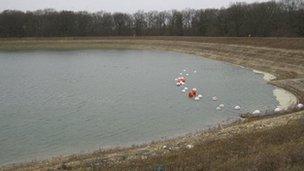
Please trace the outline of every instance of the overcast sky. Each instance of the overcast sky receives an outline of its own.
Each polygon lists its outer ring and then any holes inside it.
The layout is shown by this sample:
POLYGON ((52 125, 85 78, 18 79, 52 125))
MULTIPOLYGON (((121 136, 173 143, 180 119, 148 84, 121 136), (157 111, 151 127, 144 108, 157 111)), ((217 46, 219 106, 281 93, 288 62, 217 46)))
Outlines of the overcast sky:
POLYGON ((234 2, 245 2, 249 3, 254 2, 268 1, 266 0, 0 0, 0 11, 7 9, 13 9, 25 11, 28 10, 35 10, 39 9, 52 8, 58 10, 67 10, 82 11, 82 10, 94 12, 103 10, 110 12, 134 12, 138 10, 150 11, 151 10, 162 10, 179 9, 177 10, 188 8, 200 9, 209 8, 215 8, 226 7, 230 4, 234 2))

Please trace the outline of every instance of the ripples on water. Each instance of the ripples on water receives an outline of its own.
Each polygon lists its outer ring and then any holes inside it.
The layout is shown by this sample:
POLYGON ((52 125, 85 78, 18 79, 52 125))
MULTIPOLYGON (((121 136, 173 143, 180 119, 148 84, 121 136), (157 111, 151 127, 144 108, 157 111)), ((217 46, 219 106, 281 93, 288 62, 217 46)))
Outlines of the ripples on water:
POLYGON ((0 52, 0 164, 46 158, 57 155, 91 151, 103 147, 140 143, 167 136, 174 136, 189 132, 209 126, 221 121, 238 117, 239 113, 250 112, 256 109, 261 110, 278 105, 272 93, 273 87, 265 82, 260 75, 255 74, 251 71, 225 63, 206 59, 196 56, 171 52, 122 50, 81 50, 77 51, 35 51, 13 52, 0 52), (197 70, 196 74, 190 74, 187 84, 189 88, 196 87, 203 96, 203 100, 196 102, 188 99, 175 84, 174 80, 185 67, 197 70), (224 111, 216 111, 216 106, 223 102, 225 106, 224 111), (243 108, 239 112, 232 109, 234 105, 239 105, 243 108), (220 99, 215 102, 211 100, 211 96, 216 96, 220 99))

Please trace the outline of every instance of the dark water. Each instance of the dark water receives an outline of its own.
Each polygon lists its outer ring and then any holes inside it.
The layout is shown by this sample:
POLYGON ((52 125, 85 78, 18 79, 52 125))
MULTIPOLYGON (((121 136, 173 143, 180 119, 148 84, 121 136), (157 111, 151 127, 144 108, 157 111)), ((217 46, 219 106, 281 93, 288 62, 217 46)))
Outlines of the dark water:
POLYGON ((258 75, 249 70, 221 62, 206 59, 196 56, 171 52, 122 50, 80 50, 78 51, 44 51, 0 52, 0 164, 48 158, 54 156, 82 152, 88 152, 103 147, 141 143, 167 136, 168 137, 179 135, 211 126, 221 121, 238 118, 239 113, 250 112, 256 109, 263 110, 278 104, 272 93, 273 87, 269 85, 262 79, 262 75, 258 75), (174 80, 184 68, 187 68, 190 74, 188 78, 188 88, 196 87, 204 97, 200 102, 189 100, 180 88, 176 86, 174 80), (216 106, 223 102, 225 106, 224 111, 217 111, 216 106), (237 104, 243 108, 238 112, 232 108, 237 104), (211 100, 211 96, 216 96, 220 99, 215 102, 211 100), (196 69, 198 73, 194 74, 190 70, 196 69))

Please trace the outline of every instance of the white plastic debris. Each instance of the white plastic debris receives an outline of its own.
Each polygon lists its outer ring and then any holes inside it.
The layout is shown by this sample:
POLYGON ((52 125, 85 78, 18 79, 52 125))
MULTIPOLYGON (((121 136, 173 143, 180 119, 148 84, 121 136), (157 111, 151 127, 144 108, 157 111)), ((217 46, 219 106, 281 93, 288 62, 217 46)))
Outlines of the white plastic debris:
POLYGON ((188 72, 186 75, 187 76, 189 76, 188 72))
POLYGON ((279 107, 276 107, 274 110, 274 112, 279 112, 283 110, 279 107))
POLYGON ((186 147, 186 148, 191 149, 194 147, 192 144, 188 144, 186 147))
POLYGON ((235 106, 234 109, 236 110, 240 110, 242 108, 239 106, 235 106))
POLYGON ((219 107, 223 108, 225 105, 224 104, 220 104, 219 107))
POLYGON ((188 90, 188 87, 184 87, 185 90, 188 90))
POLYGON ((212 98, 213 101, 217 101, 219 99, 215 96, 213 97, 212 98))
POLYGON ((194 69, 194 73, 197 73, 196 69, 195 71, 194 69))
POLYGON ((182 71, 186 72, 186 69, 185 69, 182 71))
POLYGON ((251 114, 260 114, 262 112, 260 110, 256 110, 251 114))
POLYGON ((175 78, 175 81, 178 81, 178 78, 175 78))
POLYGON ((222 108, 218 106, 216 109, 217 110, 221 110, 222 108))
POLYGON ((182 75, 184 74, 180 73, 178 74, 182 75))
POLYGON ((199 97, 195 97, 195 98, 193 99, 197 101, 201 99, 199 97))
POLYGON ((298 109, 302 109, 304 106, 302 103, 299 103, 297 106, 298 109))
POLYGON ((200 98, 204 97, 200 94, 197 96, 200 98))
POLYGON ((179 82, 175 84, 178 86, 181 86, 181 83, 179 82))
POLYGON ((187 91, 184 89, 181 91, 184 93, 187 91))
POLYGON ((167 146, 165 145, 161 148, 166 149, 167 149, 167 146))

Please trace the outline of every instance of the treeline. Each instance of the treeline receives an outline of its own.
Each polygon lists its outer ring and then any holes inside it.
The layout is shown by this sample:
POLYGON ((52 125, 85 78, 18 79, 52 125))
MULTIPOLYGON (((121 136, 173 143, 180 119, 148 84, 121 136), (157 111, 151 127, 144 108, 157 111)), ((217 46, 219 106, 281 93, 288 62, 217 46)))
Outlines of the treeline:
POLYGON ((189 9, 181 11, 171 10, 173 11, 155 11, 145 12, 139 11, 133 14, 100 12, 94 13, 66 11, 57 11, 50 9, 22 12, 23 11, 6 10, 0 13, 0 37, 42 37, 75 36, 250 36, 289 36, 291 37, 304 36, 304 5, 303 0, 283 0, 281 1, 274 1, 248 4, 244 3, 236 3, 227 8, 195 10, 189 9))

